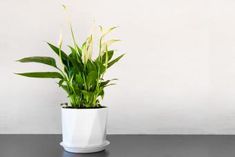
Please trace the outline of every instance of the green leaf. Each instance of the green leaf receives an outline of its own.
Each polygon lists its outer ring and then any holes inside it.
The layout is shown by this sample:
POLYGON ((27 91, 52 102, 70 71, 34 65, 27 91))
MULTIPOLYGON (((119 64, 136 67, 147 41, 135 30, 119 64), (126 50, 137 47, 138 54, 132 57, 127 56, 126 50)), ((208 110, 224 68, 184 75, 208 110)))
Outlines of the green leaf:
POLYGON ((112 80, 101 81, 100 83, 100 87, 105 87, 109 85, 112 84, 109 82, 114 81, 118 79, 110 79, 112 80), (109 84, 109 83, 110 83, 111 84, 109 84))
POLYGON ((30 72, 26 73, 17 73, 15 74, 28 77, 39 78, 58 78, 62 79, 63 77, 60 73, 56 72, 30 72))
POLYGON ((89 73, 87 77, 87 81, 88 85, 90 85, 96 81, 97 79, 97 72, 96 71, 93 71, 89 72, 89 73))
POLYGON ((24 63, 34 62, 39 63, 40 63, 48 65, 55 67, 57 67, 56 64, 56 62, 54 58, 50 57, 36 56, 32 56, 34 57, 29 57, 23 58, 17 61, 24 63))
POLYGON ((61 87, 68 93, 70 93, 70 91, 67 85, 63 85, 59 86, 61 87))
POLYGON ((111 60, 114 53, 114 51, 112 50, 108 51, 106 51, 102 56, 102 62, 105 63, 106 59, 106 54, 108 57, 108 61, 110 61, 111 60))
POLYGON ((50 43, 47 43, 54 52, 60 57, 61 57, 62 63, 63 63, 65 67, 64 66, 64 71, 68 74, 69 74, 69 70, 71 65, 71 60, 70 62, 69 58, 66 53, 59 48, 54 45, 50 43))
POLYGON ((60 56, 60 51, 61 53, 62 59, 66 59, 65 60, 68 58, 67 54, 54 45, 48 42, 49 43, 47 43, 54 52, 59 56, 60 56))
POLYGON ((68 45, 69 49, 70 47, 71 52, 76 54, 77 52, 72 46, 68 45))
POLYGON ((100 75, 104 73, 106 69, 106 68, 102 62, 98 60, 95 61, 95 62, 100 75))
POLYGON ((59 87, 61 87, 65 81, 66 80, 62 79, 58 82, 59 87))
POLYGON ((74 72, 78 73, 83 70, 83 68, 81 62, 78 62, 80 61, 75 58, 77 58, 77 54, 72 53, 69 55, 69 59, 71 63, 70 67, 75 70, 74 72))
MULTIPOLYGON (((93 93, 94 92, 90 92, 86 90, 81 90, 81 92, 83 95, 87 103, 88 102, 91 100, 90 98, 92 97, 93 93)), ((83 104, 87 106, 88 105, 90 104, 83 104)))
POLYGON ((115 83, 111 83, 109 84, 108 84, 104 87, 112 86, 113 85, 117 85, 115 83))
POLYGON ((87 65, 87 70, 90 71, 96 71, 97 68, 95 63, 93 61, 89 60, 88 59, 87 63, 86 67, 87 65))
POLYGON ((112 80, 105 80, 107 81, 103 81, 100 83, 100 87, 104 87, 112 80))
POLYGON ((103 100, 104 96, 104 91, 103 88, 99 94, 99 97, 100 95, 103 100))
POLYGON ((82 74, 76 74, 75 80, 76 78, 76 83, 81 84, 83 83, 83 79, 81 75, 82 74))
POLYGON ((124 55, 123 53, 122 55, 121 55, 110 62, 108 64, 108 69, 110 67, 121 59, 124 55))
POLYGON ((69 47, 72 53, 75 53, 79 55, 80 57, 82 53, 82 51, 76 44, 76 48, 73 48, 73 47, 69 45, 68 47, 69 47))

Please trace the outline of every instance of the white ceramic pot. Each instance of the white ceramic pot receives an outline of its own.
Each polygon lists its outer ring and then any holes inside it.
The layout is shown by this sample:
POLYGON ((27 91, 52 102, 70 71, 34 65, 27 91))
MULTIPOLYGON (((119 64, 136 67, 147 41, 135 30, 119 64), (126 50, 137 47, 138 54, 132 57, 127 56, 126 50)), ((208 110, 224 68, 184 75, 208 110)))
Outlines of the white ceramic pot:
POLYGON ((62 137, 63 141, 61 143, 65 150, 70 152, 77 153, 88 153, 100 151, 104 149, 106 145, 110 144, 109 143, 106 139, 106 126, 108 110, 105 106, 105 108, 99 108, 83 109, 63 108, 61 109, 62 113, 62 137))

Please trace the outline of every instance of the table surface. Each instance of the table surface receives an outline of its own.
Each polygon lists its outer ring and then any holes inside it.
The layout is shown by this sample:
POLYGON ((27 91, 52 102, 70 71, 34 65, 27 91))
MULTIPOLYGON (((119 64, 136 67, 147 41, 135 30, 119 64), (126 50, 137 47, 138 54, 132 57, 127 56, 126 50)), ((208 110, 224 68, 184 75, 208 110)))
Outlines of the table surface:
POLYGON ((109 135, 107 138, 111 143, 105 150, 98 153, 84 154, 76 154, 65 152, 59 144, 61 141, 61 135, 0 135, 0 157, 235 157, 235 136, 229 135, 224 136, 220 135, 152 135, 109 135))

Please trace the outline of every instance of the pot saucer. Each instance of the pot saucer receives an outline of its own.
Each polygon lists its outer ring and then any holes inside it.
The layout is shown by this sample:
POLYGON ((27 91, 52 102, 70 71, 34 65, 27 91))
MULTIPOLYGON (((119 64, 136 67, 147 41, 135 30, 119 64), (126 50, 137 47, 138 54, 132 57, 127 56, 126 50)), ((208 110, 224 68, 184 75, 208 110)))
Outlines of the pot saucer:
POLYGON ((102 145, 89 147, 75 147, 65 146, 62 141, 60 144, 64 149, 65 151, 73 153, 92 153, 101 151, 105 149, 105 147, 109 145, 110 143, 107 139, 102 145))

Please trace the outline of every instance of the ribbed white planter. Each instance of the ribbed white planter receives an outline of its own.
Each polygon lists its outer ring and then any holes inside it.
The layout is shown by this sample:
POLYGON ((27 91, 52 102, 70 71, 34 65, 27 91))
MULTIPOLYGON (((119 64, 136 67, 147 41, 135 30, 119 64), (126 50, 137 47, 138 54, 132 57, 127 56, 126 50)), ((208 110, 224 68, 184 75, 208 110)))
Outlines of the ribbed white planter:
POLYGON ((62 136, 63 142, 62 140, 61 144, 67 152, 80 153, 88 153, 100 151, 104 149, 109 143, 106 139, 106 126, 108 110, 107 108, 79 109, 65 108, 61 108, 62 114, 62 136))

